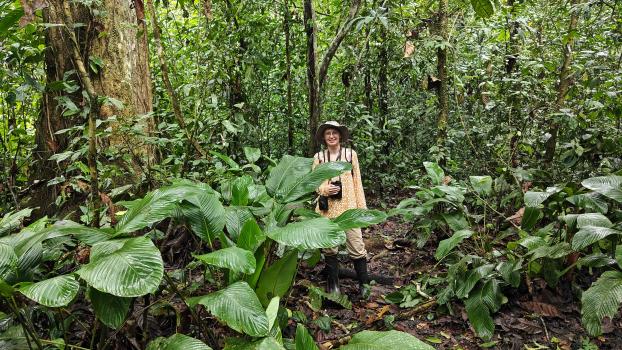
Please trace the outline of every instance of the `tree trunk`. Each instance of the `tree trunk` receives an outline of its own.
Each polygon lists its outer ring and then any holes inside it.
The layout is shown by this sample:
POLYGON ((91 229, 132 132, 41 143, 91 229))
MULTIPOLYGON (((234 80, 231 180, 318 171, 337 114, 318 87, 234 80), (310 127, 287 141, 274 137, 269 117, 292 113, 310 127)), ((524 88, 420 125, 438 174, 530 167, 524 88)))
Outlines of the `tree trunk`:
MULTIPOLYGON (((139 118, 152 110, 152 96, 147 57, 147 44, 142 3, 138 0, 133 4, 116 0, 104 0, 99 9, 106 14, 101 17, 95 17, 84 6, 72 6, 70 11, 75 23, 85 23, 76 32, 81 58, 86 66, 100 58, 104 65, 96 71, 86 69, 97 96, 115 98, 123 103, 122 110, 107 103, 94 113, 105 119, 116 114, 118 121, 111 124, 113 134, 106 140, 97 140, 100 147, 109 143, 122 153, 126 151, 132 156, 132 165, 140 172, 145 162, 150 160, 152 153, 150 148, 141 143, 140 137, 134 137, 121 130, 122 125, 139 124, 147 134, 152 130, 153 124, 149 118, 139 118)), ((86 123, 86 119, 78 114, 63 116, 63 107, 58 101, 68 98, 77 106, 89 106, 80 89, 73 92, 46 90, 43 99, 41 115, 36 123, 36 147, 34 155, 37 162, 32 177, 33 183, 31 205, 39 206, 43 214, 53 213, 53 204, 63 185, 47 186, 48 181, 62 173, 63 167, 48 159, 54 154, 67 151, 72 138, 78 136, 80 132, 56 134, 59 130, 86 123)), ((46 29, 45 37, 46 41, 45 64, 48 85, 63 80, 65 76, 84 87, 85 81, 74 73, 69 73, 77 68, 72 57, 72 43, 64 26, 53 26, 46 29)), ((64 25, 63 0, 50 0, 50 6, 43 10, 44 22, 64 25)), ((127 178, 115 180, 127 181, 127 178)))
POLYGON ((508 78, 509 84, 507 99, 507 104, 509 105, 508 118, 508 126, 510 130, 511 136, 509 144, 509 160, 512 167, 518 167, 518 154, 517 149, 519 137, 518 132, 518 123, 516 122, 521 120, 520 102, 515 91, 521 87, 514 82, 517 80, 512 77, 518 66, 518 48, 516 35, 518 34, 518 23, 514 17, 515 8, 514 5, 514 0, 508 0, 508 5, 510 8, 507 19, 507 29, 509 32, 509 38, 507 46, 506 62, 505 66, 506 74, 508 78))
MULTIPOLYGON (((448 117, 447 64, 447 51, 446 47, 440 48, 437 49, 437 64, 438 78, 440 82, 437 90, 439 114, 437 120, 437 147, 443 147, 445 143, 448 121, 448 117)), ((447 18, 448 0, 439 0, 438 25, 440 36, 445 43, 448 39, 448 27, 447 18)))
MULTIPOLYGON (((559 82, 557 92, 557 96, 554 107, 554 112, 559 112, 563 106, 565 98, 571 85, 570 73, 570 68, 572 60, 572 53, 574 42, 575 31, 577 27, 579 12, 577 8, 579 0, 571 0, 571 15, 567 35, 568 41, 563 47, 563 58, 559 76, 559 82)), ((549 131, 550 137, 546 143, 545 160, 546 164, 552 162, 556 149, 556 144, 560 126, 558 121, 552 120, 549 131)))
POLYGON ((379 121, 379 128, 383 129, 388 117, 388 85, 387 68, 389 63, 387 45, 387 29, 383 27, 380 32, 381 44, 378 58, 380 66, 378 76, 378 99, 379 121))
POLYGON ((284 26, 285 44, 286 66, 287 92, 287 111, 286 115, 288 128, 288 149, 290 154, 294 155, 294 136, 293 113, 292 88, 291 63, 291 54, 290 31, 291 13, 289 7, 289 0, 284 0, 284 26))
POLYGON ((164 50, 161 38, 160 26, 157 20, 157 15, 152 0, 146 0, 151 14, 151 19, 158 58, 160 63, 160 68, 164 84, 168 95, 172 105, 175 118, 180 128, 184 133, 197 152, 203 157, 207 156, 206 152, 186 126, 184 117, 181 108, 181 104, 169 78, 169 73, 168 64, 164 55, 164 50))
POLYGON ((310 156, 314 154, 318 146, 314 136, 319 122, 321 111, 321 97, 322 89, 326 80, 329 66, 339 47, 351 29, 354 19, 361 7, 361 0, 352 0, 349 8, 348 15, 336 34, 323 57, 318 71, 317 60, 315 14, 313 7, 312 0, 304 0, 304 22, 307 39, 307 65, 309 116, 309 130, 308 155, 310 156))
POLYGON ((307 41, 307 73, 308 95, 309 120, 308 129, 310 135, 308 145, 307 153, 310 157, 316 152, 317 144, 315 137, 315 132, 318 126, 320 113, 320 102, 319 83, 317 73, 316 42, 316 36, 315 13, 313 7, 312 0, 304 0, 304 24, 307 41))

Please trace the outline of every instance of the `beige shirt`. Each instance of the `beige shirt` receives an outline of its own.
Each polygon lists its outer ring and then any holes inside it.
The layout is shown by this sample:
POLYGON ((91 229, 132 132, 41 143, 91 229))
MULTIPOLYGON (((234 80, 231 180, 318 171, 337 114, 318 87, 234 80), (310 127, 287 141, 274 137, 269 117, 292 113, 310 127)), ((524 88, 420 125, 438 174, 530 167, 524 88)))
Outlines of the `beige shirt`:
MULTIPOLYGON (((360 174, 358 159, 356 152, 347 148, 341 149, 341 161, 349 161, 351 156, 352 172, 347 171, 340 175, 342 186, 342 199, 338 199, 328 198, 329 203, 327 211, 321 211, 317 205, 315 211, 323 216, 330 218, 337 217, 347 210, 356 208, 367 209, 366 202, 360 174)), ((319 164, 328 161, 323 157, 329 153, 327 152, 320 152, 315 154, 314 159, 313 168, 319 164)), ((329 180, 326 180, 316 191, 321 195, 327 195, 329 180)), ((338 177, 332 180, 338 180, 338 177)), ((333 158, 331 161, 335 161, 333 158)))

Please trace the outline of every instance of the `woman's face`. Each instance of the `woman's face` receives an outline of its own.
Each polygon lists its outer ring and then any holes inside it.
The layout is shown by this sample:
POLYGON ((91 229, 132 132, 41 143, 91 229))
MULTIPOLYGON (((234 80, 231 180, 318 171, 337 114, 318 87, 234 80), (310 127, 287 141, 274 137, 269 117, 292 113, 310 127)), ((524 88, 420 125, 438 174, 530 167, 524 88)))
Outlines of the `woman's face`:
POLYGON ((330 147, 331 146, 335 146, 339 145, 341 136, 339 131, 335 129, 329 128, 324 131, 324 140, 326 145, 330 147))

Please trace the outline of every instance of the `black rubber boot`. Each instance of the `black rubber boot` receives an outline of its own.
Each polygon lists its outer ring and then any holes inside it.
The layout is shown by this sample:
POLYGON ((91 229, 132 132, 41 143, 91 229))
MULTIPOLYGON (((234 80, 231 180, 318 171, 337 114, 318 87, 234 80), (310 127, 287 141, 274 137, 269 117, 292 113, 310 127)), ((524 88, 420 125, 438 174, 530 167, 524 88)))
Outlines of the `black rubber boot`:
POLYGON ((357 259, 353 259, 354 266, 357 276, 359 283, 359 298, 363 299, 367 299, 369 297, 370 293, 369 281, 369 277, 367 269, 367 261, 365 257, 357 259))
POLYGON ((326 267, 327 283, 327 293, 335 293, 340 294, 339 283, 339 263, 338 259, 336 255, 326 255, 325 258, 326 267))

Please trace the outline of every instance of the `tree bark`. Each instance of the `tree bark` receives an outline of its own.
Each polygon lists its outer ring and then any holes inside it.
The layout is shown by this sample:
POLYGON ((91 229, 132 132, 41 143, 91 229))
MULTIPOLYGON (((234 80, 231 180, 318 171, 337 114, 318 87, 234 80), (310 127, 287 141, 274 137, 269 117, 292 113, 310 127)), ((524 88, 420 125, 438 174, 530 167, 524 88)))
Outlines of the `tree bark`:
POLYGON ((316 43, 316 28, 315 13, 313 7, 312 0, 304 0, 304 24, 307 41, 307 75, 309 116, 308 129, 310 135, 308 144, 307 155, 311 156, 316 152, 317 144, 315 137, 315 132, 318 126, 320 113, 320 97, 319 84, 317 72, 316 43))
POLYGON ((389 63, 387 45, 387 30, 383 27, 380 33, 381 45, 378 57, 380 63, 378 77, 378 99, 379 121, 379 127, 383 129, 388 117, 388 85, 387 68, 389 63))
POLYGON ((337 51, 337 50, 343 41, 350 30, 351 29, 354 17, 358 14, 361 6, 361 0, 352 0, 349 10, 348 15, 346 19, 340 28, 337 33, 323 57, 321 65, 319 71, 319 80, 320 90, 321 90, 325 82, 329 66, 337 51))
POLYGON ((327 76, 329 66, 339 47, 352 27, 352 21, 360 9, 361 5, 361 0, 351 0, 347 18, 341 26, 332 41, 323 57, 318 72, 317 58, 316 29, 315 12, 313 8, 312 0, 304 0, 304 22, 307 39, 307 68, 308 90, 309 118, 309 130, 308 155, 310 156, 314 154, 318 146, 315 137, 315 132, 319 122, 321 111, 321 92, 327 76))
POLYGON ((509 85, 507 99, 507 104, 509 105, 508 118, 508 126, 512 135, 509 144, 509 160, 512 167, 518 167, 518 155, 517 148, 519 138, 517 120, 521 120, 520 100, 514 92, 521 87, 515 83, 516 79, 512 79, 512 76, 518 67, 518 46, 516 42, 517 38, 519 24, 514 17, 515 8, 514 5, 514 0, 508 0, 508 5, 510 8, 507 19, 507 29, 509 32, 509 38, 507 46, 506 62, 505 66, 506 74, 508 77, 509 85))
MULTIPOLYGON (((117 122, 111 122, 112 132, 110 138, 96 140, 99 147, 113 144, 121 153, 129 149, 135 171, 140 172, 145 161, 149 161, 152 156, 151 148, 144 145, 140 138, 122 131, 122 125, 139 125, 145 133, 151 132, 153 125, 150 118, 141 117, 152 110, 152 98, 147 57, 147 44, 142 17, 142 3, 137 0, 134 5, 117 0, 104 0, 98 8, 105 16, 93 16, 88 9, 80 5, 72 5, 69 11, 74 22, 86 24, 78 28, 67 28, 73 30, 80 49, 78 53, 96 96, 113 98, 123 103, 122 109, 106 104, 94 111, 102 120, 116 115, 117 122), (96 72, 88 67, 89 63, 100 58, 104 65, 96 72)), ((63 114, 63 108, 59 101, 67 98, 77 106, 89 106, 80 89, 72 92, 47 88, 43 98, 41 113, 36 123, 36 148, 34 154, 36 162, 31 178, 33 184, 29 205, 41 207, 41 214, 50 214, 56 211, 54 201, 65 186, 61 185, 47 186, 49 180, 63 173, 63 167, 48 159, 54 154, 67 151, 73 138, 79 136, 80 132, 55 133, 60 130, 83 124, 87 121, 78 114, 68 116, 63 114)), ((49 5, 43 12, 44 22, 62 25, 49 27, 45 31, 46 48, 45 55, 45 66, 48 87, 52 83, 65 80, 77 80, 84 89, 87 79, 75 73, 78 69, 69 32, 65 28, 64 0, 50 0, 49 5)), ((126 177, 115 181, 127 183, 132 177, 126 177)))
MULTIPOLYGON (((571 15, 567 35, 568 41, 563 47, 563 57, 559 77, 559 82, 557 90, 557 95, 554 107, 554 112, 559 112, 563 106, 565 98, 571 85, 570 74, 571 76, 570 68, 572 60, 572 53, 574 42, 575 31, 577 27, 579 14, 577 7, 579 0, 571 0, 571 15)), ((550 137, 546 143, 545 160, 546 164, 552 162, 555 154, 558 135, 560 126, 559 122, 552 120, 549 131, 550 137)))
POLYGON ((290 154, 294 154, 294 136, 293 113, 292 88, 291 63, 291 54, 290 31, 291 13, 289 7, 289 0, 284 0, 284 26, 285 44, 286 66, 287 92, 287 111, 286 115, 288 128, 288 149, 290 154))
MULTIPOLYGON (((437 92, 439 113, 437 120, 437 147, 443 147, 446 139, 446 132, 448 121, 448 117, 447 64, 447 48, 446 46, 437 48, 437 64, 438 78, 440 81, 437 92)), ((438 25, 440 36, 445 43, 448 39, 448 22, 447 18, 448 4, 448 0, 439 0, 438 25)))

